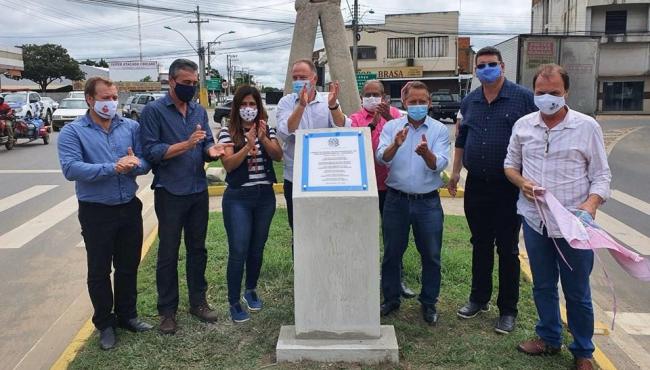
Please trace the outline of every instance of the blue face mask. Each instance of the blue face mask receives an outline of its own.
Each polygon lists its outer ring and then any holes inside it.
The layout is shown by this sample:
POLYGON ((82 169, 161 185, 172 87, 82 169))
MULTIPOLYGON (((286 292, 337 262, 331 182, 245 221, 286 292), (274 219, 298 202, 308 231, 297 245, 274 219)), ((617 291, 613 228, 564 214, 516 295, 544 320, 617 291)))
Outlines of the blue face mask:
POLYGON ((428 111, 428 105, 410 105, 407 107, 408 115, 412 120, 416 121, 420 121, 424 119, 427 115, 428 111))
POLYGON ((293 93, 299 94, 303 88, 305 85, 308 93, 309 92, 311 88, 311 84, 309 80, 295 80, 297 81, 293 81, 293 93))
POLYGON ((484 68, 476 70, 477 76, 479 80, 483 83, 491 84, 498 80, 501 75, 501 70, 500 66, 491 67, 486 65, 484 68))
POLYGON ((178 83, 176 83, 176 85, 174 89, 175 95, 182 101, 186 103, 190 102, 194 97, 196 92, 197 87, 192 85, 186 85, 178 83))

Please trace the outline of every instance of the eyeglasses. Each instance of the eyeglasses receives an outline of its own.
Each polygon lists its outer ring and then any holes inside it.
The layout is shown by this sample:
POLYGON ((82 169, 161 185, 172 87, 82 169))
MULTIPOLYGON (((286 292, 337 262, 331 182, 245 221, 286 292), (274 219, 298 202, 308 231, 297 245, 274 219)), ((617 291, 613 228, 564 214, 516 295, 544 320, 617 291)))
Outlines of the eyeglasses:
POLYGON ((487 66, 491 67, 492 68, 496 67, 499 63, 500 62, 488 62, 490 63, 485 63, 477 64, 476 67, 478 69, 483 69, 487 66))

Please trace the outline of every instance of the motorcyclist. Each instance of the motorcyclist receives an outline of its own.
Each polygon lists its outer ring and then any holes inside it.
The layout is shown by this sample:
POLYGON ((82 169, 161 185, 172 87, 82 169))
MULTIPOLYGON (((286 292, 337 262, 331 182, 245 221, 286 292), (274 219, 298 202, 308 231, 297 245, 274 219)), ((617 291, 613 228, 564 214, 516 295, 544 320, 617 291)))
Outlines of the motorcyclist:
POLYGON ((6 120, 5 121, 7 129, 7 133, 11 140, 13 140, 13 130, 12 121, 14 117, 14 113, 12 108, 6 103, 3 96, 0 96, 0 119, 6 120))

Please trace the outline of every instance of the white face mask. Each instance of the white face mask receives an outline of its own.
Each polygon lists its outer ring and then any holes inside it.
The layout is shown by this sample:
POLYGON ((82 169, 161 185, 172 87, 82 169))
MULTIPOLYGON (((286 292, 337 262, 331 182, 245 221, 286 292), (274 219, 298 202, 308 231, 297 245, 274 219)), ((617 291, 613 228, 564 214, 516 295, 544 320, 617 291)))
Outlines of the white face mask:
POLYGON ((257 108, 247 107, 241 107, 239 111, 240 117, 245 121, 250 122, 254 121, 258 114, 258 110, 257 108))
POLYGON ((566 104, 564 96, 556 96, 548 94, 542 95, 534 95, 534 102, 541 112, 546 115, 553 115, 563 108, 566 104))
POLYGON ((105 101, 96 101, 94 105, 93 109, 101 118, 108 119, 112 119, 116 114, 118 105, 118 101, 112 100, 107 100, 105 101))
POLYGON ((367 110, 371 112, 373 112, 382 101, 381 97, 362 97, 363 107, 367 110))

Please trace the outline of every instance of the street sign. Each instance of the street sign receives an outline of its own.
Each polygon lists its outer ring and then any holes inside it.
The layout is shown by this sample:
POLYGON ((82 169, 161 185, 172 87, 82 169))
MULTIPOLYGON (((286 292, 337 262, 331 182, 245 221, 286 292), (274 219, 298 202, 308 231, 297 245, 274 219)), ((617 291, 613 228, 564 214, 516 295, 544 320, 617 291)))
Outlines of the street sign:
POLYGON ((227 89, 229 85, 229 84, 227 80, 225 80, 221 83, 223 84, 221 85, 223 89, 227 89))
POLYGON ((220 78, 213 78, 211 79, 206 81, 206 84, 207 90, 221 90, 222 82, 220 78))
POLYGON ((356 76, 357 86, 359 91, 361 91, 362 90, 364 85, 367 81, 377 79, 377 74, 375 73, 357 73, 356 76))

